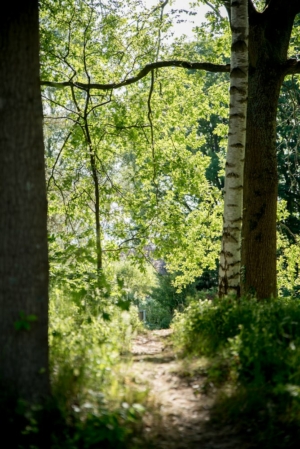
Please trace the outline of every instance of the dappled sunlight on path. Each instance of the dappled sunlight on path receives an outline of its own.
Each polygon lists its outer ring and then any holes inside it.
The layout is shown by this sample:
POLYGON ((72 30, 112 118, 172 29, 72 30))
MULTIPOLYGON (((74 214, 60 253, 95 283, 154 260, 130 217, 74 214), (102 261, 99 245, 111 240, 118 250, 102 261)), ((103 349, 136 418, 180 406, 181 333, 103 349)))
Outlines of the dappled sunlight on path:
POLYGON ((144 421, 143 435, 140 444, 140 448, 168 449, 246 449, 246 444, 242 444, 232 428, 226 427, 219 428, 210 422, 210 413, 215 397, 214 391, 208 393, 204 391, 206 377, 196 372, 192 375, 183 369, 183 363, 176 358, 169 342, 170 330, 151 331, 135 339, 132 350, 134 374, 139 383, 148 384, 154 404, 154 411, 146 414, 144 421))

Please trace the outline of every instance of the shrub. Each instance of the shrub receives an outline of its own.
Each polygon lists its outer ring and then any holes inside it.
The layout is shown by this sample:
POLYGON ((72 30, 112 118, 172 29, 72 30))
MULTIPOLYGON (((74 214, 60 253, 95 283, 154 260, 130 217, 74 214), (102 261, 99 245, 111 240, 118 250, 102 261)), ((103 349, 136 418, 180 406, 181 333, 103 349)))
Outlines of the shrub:
MULTIPOLYGON (((223 396, 220 406, 223 411, 226 402, 226 416, 248 424, 248 429, 255 423, 260 426, 256 436, 265 441, 270 440, 272 433, 272 444, 276 446, 276 439, 280 432, 287 437, 286 429, 292 425, 298 428, 300 420, 300 305, 298 301, 286 298, 260 302, 254 299, 245 299, 238 301, 229 298, 222 300, 212 300, 192 301, 185 312, 177 314, 173 322, 175 345, 183 354, 204 355, 211 359, 211 372, 214 377, 231 383, 231 393, 223 396)), ((285 438, 279 448, 292 442, 285 438)))
POLYGON ((104 301, 105 306, 98 307, 99 313, 95 314, 96 308, 84 307, 74 301, 73 295, 67 296, 57 289, 52 289, 50 305, 50 326, 49 330, 50 348, 50 372, 52 388, 52 397, 48 404, 32 406, 14 396, 14 392, 10 392, 0 389, 0 420, 2 435, 7 436, 10 449, 93 449, 100 448, 115 449, 133 447, 129 440, 131 435, 140 423, 144 410, 143 404, 147 399, 147 391, 137 388, 132 381, 130 371, 126 368, 121 356, 129 351, 132 337, 141 326, 136 307, 131 307, 129 311, 123 311, 114 304, 108 305, 108 301, 104 301))
POLYGON ((121 374, 120 355, 129 352, 132 337, 141 324, 138 318, 137 310, 133 305, 129 311, 123 311, 115 305, 105 306, 105 313, 101 313, 97 316, 85 314, 73 302, 61 297, 58 292, 51 300, 50 321, 50 333, 52 388, 54 398, 61 412, 69 422, 76 423, 74 427, 74 439, 83 441, 83 448, 89 448, 102 441, 117 449, 118 443, 124 441, 132 429, 129 423, 137 422, 143 409, 142 403, 147 393, 133 389, 129 378, 121 374))

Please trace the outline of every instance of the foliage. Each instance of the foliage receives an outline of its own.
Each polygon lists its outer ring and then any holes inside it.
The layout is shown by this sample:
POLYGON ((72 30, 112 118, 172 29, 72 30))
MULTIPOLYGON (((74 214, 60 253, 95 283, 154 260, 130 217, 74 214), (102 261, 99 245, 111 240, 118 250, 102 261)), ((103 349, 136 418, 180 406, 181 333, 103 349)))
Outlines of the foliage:
POLYGON ((288 79, 284 82, 279 100, 278 111, 277 134, 277 149, 279 180, 279 197, 285 201, 289 215, 285 217, 284 226, 281 230, 292 243, 294 240, 294 234, 298 235, 300 230, 299 211, 299 185, 300 181, 299 172, 299 103, 300 96, 298 80, 293 79, 288 79))
POLYGON ((146 327, 151 330, 156 329, 164 329, 169 328, 172 320, 173 315, 167 307, 163 304, 157 300, 150 296, 142 305, 142 309, 145 310, 146 316, 146 327))
POLYGON ((244 299, 238 301, 228 298, 221 301, 217 299, 211 300, 192 301, 184 313, 178 313, 174 320, 175 342, 178 349, 186 354, 203 355, 211 358, 211 366, 208 372, 211 381, 220 384, 227 382, 232 386, 224 392, 219 410, 230 419, 234 419, 251 429, 255 429, 257 436, 271 447, 280 436, 280 448, 291 443, 289 439, 284 440, 290 426, 300 426, 300 375, 299 371, 300 349, 300 307, 298 301, 288 298, 259 302, 255 299, 244 299))
POLYGON ((133 333, 140 327, 136 309, 132 308, 129 312, 121 311, 118 307, 111 305, 106 308, 106 313, 110 320, 105 319, 101 316, 92 316, 87 313, 82 313, 77 306, 64 298, 56 291, 52 295, 50 334, 52 385, 53 394, 63 415, 76 421, 75 437, 83 440, 84 447, 91 447, 101 441, 111 443, 112 447, 117 447, 123 441, 130 432, 130 423, 137 422, 144 407, 139 403, 145 399, 145 391, 140 392, 133 389, 130 380, 126 380, 125 373, 121 373, 120 354, 125 353, 129 350, 133 333))
POLYGON ((278 251, 278 288, 281 295, 288 296, 299 297, 299 290, 300 280, 298 264, 300 254, 299 237, 297 234, 293 234, 289 228, 291 221, 289 220, 292 213, 289 212, 286 201, 279 201, 278 204, 278 214, 277 212, 278 228, 279 228, 277 245, 278 251))
POLYGON ((169 327, 172 318, 172 314, 169 309, 165 304, 163 300, 164 296, 158 299, 155 292, 161 292, 161 286, 159 281, 161 276, 157 274, 151 265, 146 267, 142 271, 130 261, 123 261, 115 264, 116 276, 120 279, 122 279, 123 287, 127 297, 131 303, 136 305, 138 309, 146 312, 146 321, 145 323, 148 328, 162 328, 169 327))
POLYGON ((102 306, 105 310, 97 315, 88 308, 79 307, 74 301, 72 295, 68 296, 56 288, 52 288, 50 306, 50 372, 52 388, 52 399, 42 407, 38 405, 30 405, 18 398, 14 398, 13 391, 6 395, 4 389, 0 399, 2 412, 8 407, 10 413, 5 417, 6 412, 1 414, 1 424, 5 428, 2 434, 8 436, 11 449, 28 448, 74 449, 80 447, 87 449, 99 447, 113 449, 128 447, 130 437, 139 425, 147 403, 147 391, 133 385, 129 367, 122 363, 122 355, 126 355, 130 348, 132 336, 142 327, 138 317, 137 310, 133 305, 129 311, 123 311, 114 304, 102 306))
MULTIPOLYGON (((216 116, 224 118, 226 114, 227 93, 222 82, 212 88, 214 78, 202 73, 179 69, 168 68, 153 72, 151 76, 118 91, 92 91, 88 93, 79 89, 56 89, 47 86, 43 91, 45 120, 45 143, 47 152, 50 244, 52 274, 56 281, 61 277, 74 279, 75 272, 79 283, 82 275, 88 280, 96 275, 95 268, 100 257, 105 271, 112 260, 117 260, 125 255, 141 266, 147 258, 145 248, 150 242, 156 246, 156 257, 166 260, 170 272, 182 273, 177 280, 178 286, 186 285, 208 267, 213 268, 218 253, 222 203, 220 192, 206 176, 211 164, 211 152, 200 151, 207 140, 205 129, 198 126, 200 116, 208 124, 212 107, 218 111, 216 116)), ((42 74, 43 79, 105 82, 111 79, 122 79, 158 58, 171 59, 177 57, 195 56, 201 51, 213 55, 215 46, 219 47, 219 61, 223 61, 229 53, 228 43, 229 29, 223 25, 211 30, 217 36, 214 42, 199 30, 198 44, 185 45, 183 41, 166 44, 170 21, 168 17, 161 17, 159 9, 141 9, 138 2, 128 0, 121 5, 109 2, 100 10, 91 2, 64 2, 64 8, 59 8, 56 2, 44 0, 41 16, 42 74)))
POLYGON ((146 311, 146 317, 147 325, 151 328, 168 328, 174 315, 175 310, 182 310, 185 308, 187 297, 193 297, 196 293, 195 285, 193 283, 180 291, 174 286, 175 275, 168 274, 162 275, 157 273, 157 283, 152 290, 151 295, 144 303, 144 308, 146 311))
POLYGON ((278 260, 278 282, 281 294, 284 296, 292 296, 299 299, 300 286, 299 265, 300 250, 299 239, 299 235, 295 236, 294 242, 290 242, 286 235, 282 235, 280 232, 279 236, 278 241, 280 253, 278 260))
POLYGON ((142 270, 129 260, 124 260, 115 263, 110 267, 119 284, 115 281, 114 285, 118 288, 112 288, 111 293, 111 300, 121 295, 121 298, 126 299, 141 310, 146 311, 146 326, 151 329, 169 328, 175 310, 183 310, 186 304, 186 298, 195 296, 197 292, 194 284, 190 285, 179 292, 174 285, 175 275, 167 274, 158 274, 152 265, 144 267, 142 270), (118 289, 120 282, 122 285, 122 289, 118 289))
MULTIPOLYGON (((113 263, 110 268, 117 281, 122 284, 122 291, 133 305, 139 306, 141 302, 145 301, 148 296, 152 294, 152 291, 157 285, 156 273, 153 267, 149 264, 141 269, 130 260, 123 260, 113 263)), ((112 291, 112 296, 118 293, 118 289, 112 291)))
MULTIPOLYGON (((151 242, 156 245, 156 257, 166 260, 168 271, 177 275, 176 284, 179 289, 190 284, 207 269, 214 270, 220 247, 224 153, 226 147, 228 106, 228 75, 168 68, 155 72, 152 80, 145 78, 138 83, 116 91, 85 92, 79 89, 56 89, 49 87, 44 89, 45 134, 48 174, 50 248, 52 263, 52 274, 57 281, 61 276, 77 273, 80 284, 82 275, 89 283, 91 277, 97 276, 95 269, 97 261, 95 212, 99 213, 101 255, 104 268, 109 265, 111 259, 118 259, 125 254, 141 266, 146 259, 145 247, 151 242), (98 187, 95 183, 91 153, 93 153, 98 187), (96 205, 96 194, 102 199, 96 205)), ((168 15, 161 17, 159 9, 140 9, 137 2, 128 0, 121 5, 109 1, 99 10, 92 2, 64 1, 64 8, 60 8, 56 2, 44 0, 41 14, 42 77, 54 81, 69 79, 80 81, 94 80, 99 82, 131 76, 145 64, 157 59, 185 58, 192 60, 204 59, 216 63, 228 63, 230 54, 230 31, 227 21, 208 13, 206 25, 195 27, 196 40, 189 42, 181 38, 167 41, 171 19, 168 15)), ((286 80, 279 103, 278 149, 280 180, 279 196, 286 200, 290 215, 281 226, 281 230, 291 239, 291 233, 298 234, 297 115, 297 82, 286 80)), ((298 48, 297 33, 293 33, 290 51, 294 54, 298 48)))

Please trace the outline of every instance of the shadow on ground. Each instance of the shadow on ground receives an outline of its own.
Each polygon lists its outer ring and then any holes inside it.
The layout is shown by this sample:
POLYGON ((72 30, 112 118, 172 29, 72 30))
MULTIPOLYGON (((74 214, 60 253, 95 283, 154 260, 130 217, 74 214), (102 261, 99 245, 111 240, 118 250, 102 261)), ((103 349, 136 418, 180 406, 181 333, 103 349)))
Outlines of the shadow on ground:
POLYGON ((176 358, 169 342, 170 330, 152 331, 146 335, 137 337, 132 348, 134 376, 138 379, 139 384, 147 384, 150 390, 154 406, 152 411, 148 412, 144 418, 142 433, 133 442, 137 448, 158 449, 249 449, 253 447, 247 442, 247 438, 241 438, 233 427, 228 425, 221 425, 211 420, 211 413, 213 409, 216 397, 216 393, 211 388, 209 392, 204 388, 208 379, 197 370, 191 375, 183 370, 181 361, 176 358))

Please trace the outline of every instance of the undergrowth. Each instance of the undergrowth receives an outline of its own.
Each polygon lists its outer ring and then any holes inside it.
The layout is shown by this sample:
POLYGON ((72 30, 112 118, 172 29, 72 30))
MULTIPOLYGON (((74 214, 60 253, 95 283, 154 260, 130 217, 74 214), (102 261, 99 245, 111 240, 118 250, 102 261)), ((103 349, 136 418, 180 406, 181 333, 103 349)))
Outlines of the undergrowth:
POLYGON ((43 405, 29 406, 26 402, 14 397, 13 392, 0 391, 1 412, 0 420, 3 430, 2 435, 7 435, 10 442, 8 448, 15 449, 113 449, 134 448, 132 436, 139 430, 147 401, 148 391, 134 383, 126 355, 129 353, 132 338, 137 331, 142 331, 142 325, 138 318, 137 309, 132 306, 127 312, 108 302, 96 312, 80 307, 72 299, 58 290, 53 290, 50 304, 50 369, 52 393, 51 401, 43 405))
POLYGON ((184 312, 176 315, 173 325, 175 346, 182 355, 200 355, 208 357, 210 361, 207 370, 208 384, 212 383, 218 386, 221 392, 216 403, 214 414, 215 419, 233 423, 260 447, 273 448, 298 447, 300 439, 300 307, 298 300, 282 299, 260 302, 254 299, 245 299, 238 301, 228 298, 224 300, 193 300, 184 312))

